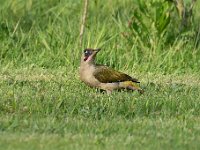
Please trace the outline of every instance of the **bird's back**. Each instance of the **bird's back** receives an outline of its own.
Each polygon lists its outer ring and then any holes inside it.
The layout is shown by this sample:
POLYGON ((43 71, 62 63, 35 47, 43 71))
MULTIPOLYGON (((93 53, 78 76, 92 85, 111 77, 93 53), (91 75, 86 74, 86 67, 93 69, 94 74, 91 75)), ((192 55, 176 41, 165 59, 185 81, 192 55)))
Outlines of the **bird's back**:
POLYGON ((97 65, 96 64, 95 69, 93 74, 95 78, 99 81, 103 83, 110 83, 117 82, 130 81, 138 83, 140 82, 136 79, 126 74, 115 70, 106 66, 102 65, 97 65))

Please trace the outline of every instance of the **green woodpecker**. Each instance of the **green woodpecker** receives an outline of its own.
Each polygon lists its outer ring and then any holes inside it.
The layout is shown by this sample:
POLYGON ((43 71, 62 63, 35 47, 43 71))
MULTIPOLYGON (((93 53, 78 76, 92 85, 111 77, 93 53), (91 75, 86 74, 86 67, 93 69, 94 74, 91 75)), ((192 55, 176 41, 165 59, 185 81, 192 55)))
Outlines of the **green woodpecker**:
POLYGON ((143 93, 143 91, 137 84, 137 83, 141 83, 136 79, 124 73, 120 72, 119 72, 113 69, 103 65, 99 65, 95 63, 95 58, 100 49, 95 49, 87 48, 89 49, 85 49, 82 55, 81 60, 80 69, 79 71, 80 79, 85 83, 91 87, 99 88, 100 89, 105 90, 108 94, 117 89, 125 89, 136 90, 140 92, 141 93, 143 93))

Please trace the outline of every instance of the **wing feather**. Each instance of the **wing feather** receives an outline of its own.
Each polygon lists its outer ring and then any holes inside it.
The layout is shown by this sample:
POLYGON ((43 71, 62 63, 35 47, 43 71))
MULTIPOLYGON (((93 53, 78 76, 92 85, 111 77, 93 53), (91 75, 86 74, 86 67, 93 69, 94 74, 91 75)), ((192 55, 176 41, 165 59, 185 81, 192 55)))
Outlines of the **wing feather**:
POLYGON ((138 83, 140 82, 137 79, 133 78, 130 76, 126 74, 115 70, 106 66, 96 66, 96 68, 94 74, 95 78, 101 82, 104 83, 120 82, 127 81, 132 81, 138 83))

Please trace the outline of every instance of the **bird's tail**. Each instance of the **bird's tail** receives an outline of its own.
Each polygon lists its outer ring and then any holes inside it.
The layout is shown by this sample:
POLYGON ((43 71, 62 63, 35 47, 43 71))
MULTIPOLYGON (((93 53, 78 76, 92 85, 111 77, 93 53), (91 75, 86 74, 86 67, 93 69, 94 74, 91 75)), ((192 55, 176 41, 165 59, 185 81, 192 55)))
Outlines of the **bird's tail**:
POLYGON ((123 81, 125 82, 121 82, 120 85, 122 88, 131 89, 132 90, 136 90, 140 93, 143 94, 144 92, 144 90, 139 87, 139 85, 131 81, 123 81))

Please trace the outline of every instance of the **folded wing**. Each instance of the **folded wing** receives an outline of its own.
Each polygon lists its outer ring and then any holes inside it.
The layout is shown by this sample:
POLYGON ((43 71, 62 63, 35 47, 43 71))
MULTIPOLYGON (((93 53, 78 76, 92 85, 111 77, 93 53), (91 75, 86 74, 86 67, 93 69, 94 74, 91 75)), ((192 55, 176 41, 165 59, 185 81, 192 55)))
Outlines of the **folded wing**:
POLYGON ((130 76, 121 72, 115 70, 106 66, 96 66, 96 68, 94 74, 95 78, 101 82, 104 83, 120 82, 127 81, 132 81, 138 83, 140 83, 137 79, 133 78, 130 76))

